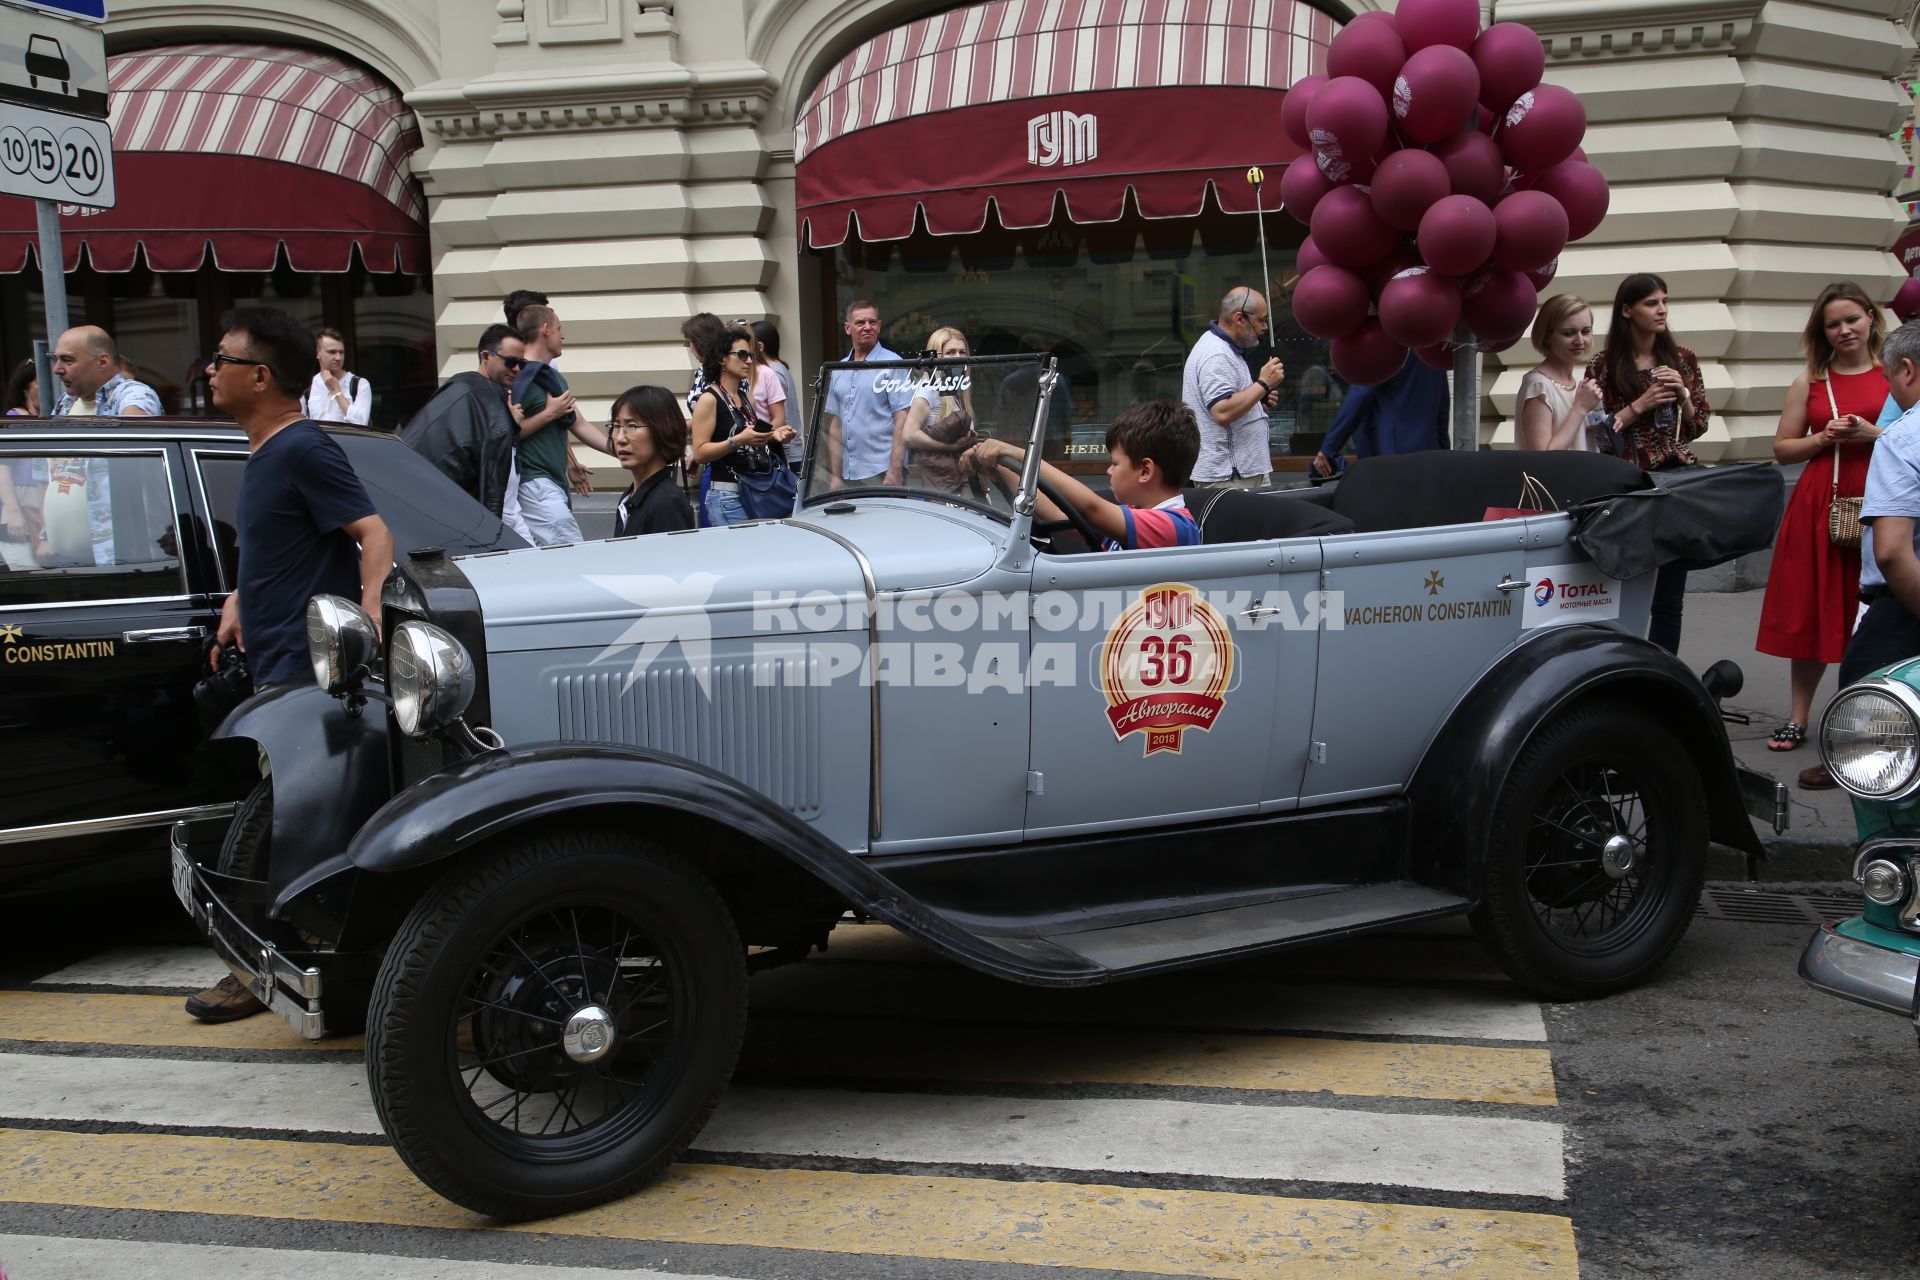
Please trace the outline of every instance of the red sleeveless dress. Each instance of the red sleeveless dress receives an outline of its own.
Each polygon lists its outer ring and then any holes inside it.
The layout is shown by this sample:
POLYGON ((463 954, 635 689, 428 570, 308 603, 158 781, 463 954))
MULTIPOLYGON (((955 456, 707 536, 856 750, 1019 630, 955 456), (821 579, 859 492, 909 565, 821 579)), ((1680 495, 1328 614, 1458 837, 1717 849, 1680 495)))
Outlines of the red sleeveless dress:
MULTIPOLYGON (((1862 496, 1872 452, 1872 444, 1843 444, 1816 454, 1805 466, 1788 501, 1774 547, 1756 643, 1757 651, 1779 657, 1839 663, 1855 621, 1861 564, 1859 548, 1835 548, 1828 541, 1828 513, 1834 488, 1834 453, 1839 452, 1839 496, 1862 496)), ((1889 393, 1884 373, 1878 368, 1855 374, 1830 372, 1839 415, 1856 414, 1870 423, 1877 421, 1889 393)), ((1824 380, 1810 383, 1806 415, 1809 435, 1820 430, 1834 417, 1824 380)))

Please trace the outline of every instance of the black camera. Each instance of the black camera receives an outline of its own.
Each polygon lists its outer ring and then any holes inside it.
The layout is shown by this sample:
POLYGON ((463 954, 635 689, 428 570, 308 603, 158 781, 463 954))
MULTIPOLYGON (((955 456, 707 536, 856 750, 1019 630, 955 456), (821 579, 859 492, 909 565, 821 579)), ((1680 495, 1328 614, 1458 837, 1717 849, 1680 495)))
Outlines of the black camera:
POLYGON ((243 653, 235 643, 219 647, 220 665, 197 682, 193 689, 193 697, 198 718, 204 731, 212 733, 225 718, 253 692, 253 682, 243 653))

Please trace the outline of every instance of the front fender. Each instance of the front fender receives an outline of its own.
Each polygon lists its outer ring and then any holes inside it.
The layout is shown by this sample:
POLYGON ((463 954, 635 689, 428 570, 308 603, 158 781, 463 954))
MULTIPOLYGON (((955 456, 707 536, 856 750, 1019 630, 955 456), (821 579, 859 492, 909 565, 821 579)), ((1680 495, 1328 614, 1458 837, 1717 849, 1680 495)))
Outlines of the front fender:
POLYGON ((1564 708, 1595 695, 1643 707, 1682 736, 1705 790, 1711 838, 1759 858, 1765 853, 1745 810, 1719 708, 1691 670, 1672 655, 1644 640, 1605 626, 1572 626, 1552 629, 1518 648, 1487 673, 1456 707, 1418 765, 1409 792, 1422 841, 1415 851, 1415 877, 1478 901, 1484 860, 1485 835, 1515 759, 1529 738, 1564 708))
POLYGON ((270 766, 274 800, 272 850, 269 862, 269 893, 279 906, 288 888, 319 863, 345 849, 359 827, 392 795, 389 724, 380 704, 371 702, 356 714, 316 685, 289 685, 253 697, 232 713, 212 735, 217 739, 248 739, 263 748, 270 766))

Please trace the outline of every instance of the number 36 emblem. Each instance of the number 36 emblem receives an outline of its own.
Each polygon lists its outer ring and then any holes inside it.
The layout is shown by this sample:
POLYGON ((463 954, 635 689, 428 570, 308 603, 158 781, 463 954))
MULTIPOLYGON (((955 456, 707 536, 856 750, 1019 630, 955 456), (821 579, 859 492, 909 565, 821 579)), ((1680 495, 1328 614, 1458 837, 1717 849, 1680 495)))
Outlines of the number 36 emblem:
POLYGON ((1164 583, 1146 588, 1109 630, 1102 649, 1100 668, 1109 721, 1118 741, 1135 732, 1145 735, 1144 756, 1163 751, 1179 753, 1185 729, 1211 730, 1223 708, 1234 661, 1234 647, 1223 617, 1189 584, 1164 583))

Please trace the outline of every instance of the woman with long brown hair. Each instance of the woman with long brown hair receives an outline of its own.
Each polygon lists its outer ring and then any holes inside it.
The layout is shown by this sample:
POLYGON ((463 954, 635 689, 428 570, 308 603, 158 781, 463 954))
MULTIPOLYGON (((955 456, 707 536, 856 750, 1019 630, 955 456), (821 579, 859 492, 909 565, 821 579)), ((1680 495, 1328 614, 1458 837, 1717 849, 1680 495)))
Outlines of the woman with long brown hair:
MULTIPOLYGON (((1788 718, 1768 739, 1772 751, 1794 750, 1804 739, 1815 692, 1827 665, 1841 661, 1855 620, 1861 569, 1860 547, 1837 546, 1829 538, 1829 512, 1834 498, 1863 495, 1874 440, 1882 433, 1875 423, 1889 391, 1880 360, 1885 326, 1879 309, 1856 283, 1842 280, 1824 288, 1814 302, 1802 338, 1808 366, 1789 388, 1773 442, 1774 457, 1781 465, 1805 464, 1787 505, 1776 540, 1756 643, 1758 651, 1791 660, 1791 706, 1788 718)), ((1801 786, 1820 790, 1836 785, 1823 766, 1814 765, 1800 774, 1801 786)))
MULTIPOLYGON (((1676 341, 1668 325, 1667 282, 1650 272, 1626 276, 1616 291, 1605 347, 1587 367, 1587 375, 1601 385, 1603 409, 1612 416, 1613 439, 1630 460, 1650 472, 1698 463, 1688 444, 1706 432, 1711 412, 1696 355, 1676 341)), ((1684 570, 1666 565, 1656 574, 1648 639, 1673 654, 1678 652, 1687 576, 1684 570)))

